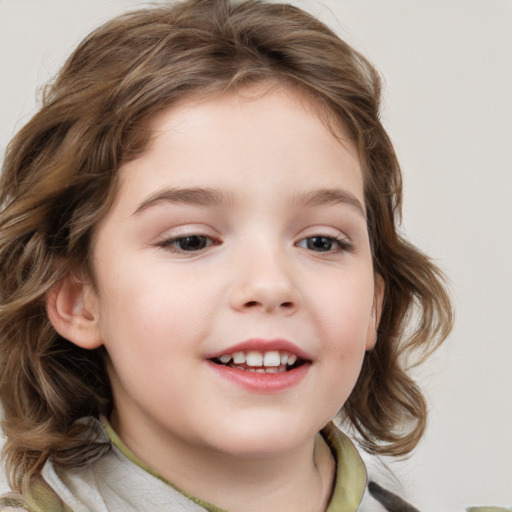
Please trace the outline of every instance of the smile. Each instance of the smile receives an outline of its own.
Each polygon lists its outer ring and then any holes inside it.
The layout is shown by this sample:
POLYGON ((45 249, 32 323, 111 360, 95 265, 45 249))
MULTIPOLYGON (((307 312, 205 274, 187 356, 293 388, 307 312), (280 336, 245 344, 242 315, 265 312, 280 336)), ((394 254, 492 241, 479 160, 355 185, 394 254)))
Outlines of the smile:
POLYGON ((239 351, 224 354, 219 357, 211 359, 214 363, 243 371, 259 373, 282 373, 296 368, 305 362, 295 354, 285 351, 272 350, 268 351, 258 351, 252 350, 250 351, 239 351))
POLYGON ((206 356, 206 361, 214 374, 229 382, 250 392, 261 393, 279 393, 298 386, 308 373, 314 361, 314 356, 309 353, 298 345, 285 339, 279 338, 272 339, 252 338, 212 353, 206 356))

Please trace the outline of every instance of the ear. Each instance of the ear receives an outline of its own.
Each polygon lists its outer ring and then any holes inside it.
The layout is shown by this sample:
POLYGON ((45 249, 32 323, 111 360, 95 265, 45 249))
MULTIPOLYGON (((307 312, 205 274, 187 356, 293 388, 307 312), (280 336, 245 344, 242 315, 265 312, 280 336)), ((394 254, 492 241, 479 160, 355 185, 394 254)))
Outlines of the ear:
POLYGON ((376 273, 374 279, 374 300, 370 317, 368 327, 366 343, 366 351, 373 349, 377 341, 377 333, 381 316, 384 297, 385 286, 384 281, 380 275, 376 273))
POLYGON ((91 284, 84 283, 72 275, 68 275, 60 281, 51 289, 46 298, 46 309, 48 317, 56 331, 66 339, 79 346, 86 349, 95 349, 103 344, 98 325, 99 318, 98 297, 91 284))

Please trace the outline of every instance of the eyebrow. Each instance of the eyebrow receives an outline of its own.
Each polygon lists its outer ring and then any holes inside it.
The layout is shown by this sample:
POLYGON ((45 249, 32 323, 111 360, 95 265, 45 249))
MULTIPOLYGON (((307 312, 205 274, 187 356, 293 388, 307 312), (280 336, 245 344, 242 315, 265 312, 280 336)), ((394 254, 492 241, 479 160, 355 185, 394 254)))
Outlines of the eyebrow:
POLYGON ((198 206, 204 206, 225 205, 233 202, 233 198, 230 193, 209 188, 169 188, 151 195, 142 202, 135 211, 133 215, 138 214, 148 209, 161 203, 169 203, 184 204, 198 206))
POLYGON ((294 203, 299 206, 320 206, 340 204, 346 204, 352 207, 366 220, 366 211, 361 202, 350 192, 343 189, 320 189, 318 190, 308 191, 299 193, 294 196, 294 203))
MULTIPOLYGON (((168 188, 151 195, 140 204, 133 214, 136 215, 148 209, 161 203, 165 203, 184 204, 196 206, 206 206, 225 205, 233 203, 233 195, 227 192, 209 188, 168 188)), ((312 207, 339 204, 346 204, 352 207, 366 220, 366 213, 364 208, 360 201, 351 193, 342 189, 320 189, 318 190, 300 192, 294 195, 293 202, 296 206, 312 207)))

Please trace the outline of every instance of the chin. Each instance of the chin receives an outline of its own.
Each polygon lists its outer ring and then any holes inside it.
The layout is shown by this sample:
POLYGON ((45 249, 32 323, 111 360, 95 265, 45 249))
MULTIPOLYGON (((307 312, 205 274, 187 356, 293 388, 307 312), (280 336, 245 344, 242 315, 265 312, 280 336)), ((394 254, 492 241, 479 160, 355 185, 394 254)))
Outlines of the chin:
POLYGON ((244 457, 258 457, 275 456, 289 452, 303 445, 314 438, 316 434, 322 427, 309 426, 296 422, 276 421, 276 418, 259 418, 254 421, 235 422, 219 432, 215 437, 214 444, 224 452, 233 456, 244 457))

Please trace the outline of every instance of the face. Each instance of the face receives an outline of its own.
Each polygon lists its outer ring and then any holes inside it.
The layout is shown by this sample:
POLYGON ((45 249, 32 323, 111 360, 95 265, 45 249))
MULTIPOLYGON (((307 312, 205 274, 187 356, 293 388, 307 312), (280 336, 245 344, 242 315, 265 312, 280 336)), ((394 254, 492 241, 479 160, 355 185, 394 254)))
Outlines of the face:
POLYGON ((288 452, 309 441, 338 411, 353 388, 366 350, 375 342, 376 298, 370 248, 364 213, 363 178, 355 148, 329 131, 305 100, 289 89, 277 88, 260 95, 229 93, 176 106, 159 114, 153 123, 154 136, 145 154, 121 168, 121 182, 114 205, 98 227, 94 236, 93 263, 97 286, 88 301, 95 304, 98 334, 110 357, 115 408, 113 420, 122 437, 141 452, 156 453, 169 447, 214 451, 241 457, 288 452))

